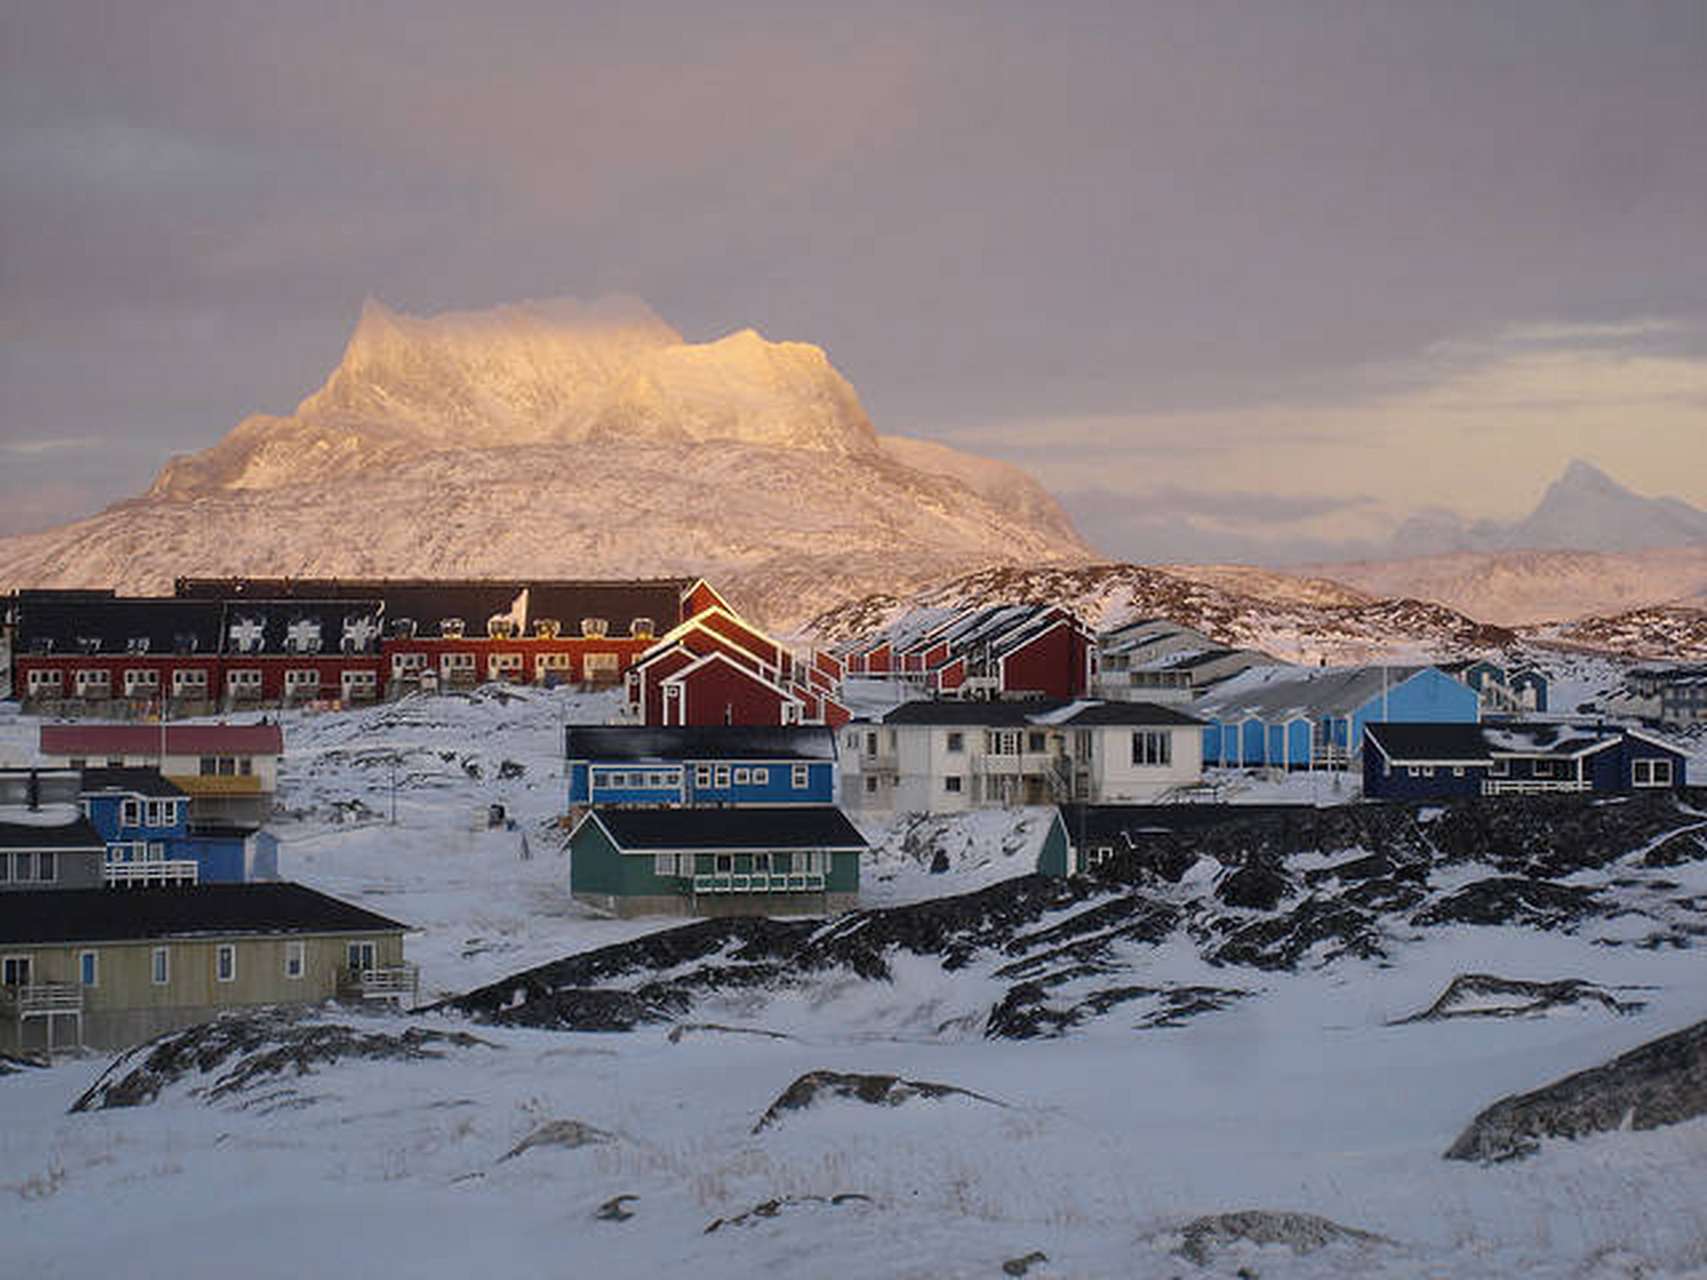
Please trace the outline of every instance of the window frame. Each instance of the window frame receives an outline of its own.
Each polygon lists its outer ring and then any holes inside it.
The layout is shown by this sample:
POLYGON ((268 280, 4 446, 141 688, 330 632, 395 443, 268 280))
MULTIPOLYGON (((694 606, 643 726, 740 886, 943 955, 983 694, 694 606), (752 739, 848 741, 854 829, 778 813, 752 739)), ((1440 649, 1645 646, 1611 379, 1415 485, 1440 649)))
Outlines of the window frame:
POLYGON ((299 939, 291 939, 286 941, 283 970, 283 976, 290 981, 303 980, 306 976, 306 943, 299 939))
POLYGON ((152 947, 150 967, 150 986, 168 986, 171 981, 171 948, 167 946, 152 947))
POLYGON ((215 978, 218 983, 228 984, 237 982, 237 947, 235 943, 216 943, 215 960, 215 978))

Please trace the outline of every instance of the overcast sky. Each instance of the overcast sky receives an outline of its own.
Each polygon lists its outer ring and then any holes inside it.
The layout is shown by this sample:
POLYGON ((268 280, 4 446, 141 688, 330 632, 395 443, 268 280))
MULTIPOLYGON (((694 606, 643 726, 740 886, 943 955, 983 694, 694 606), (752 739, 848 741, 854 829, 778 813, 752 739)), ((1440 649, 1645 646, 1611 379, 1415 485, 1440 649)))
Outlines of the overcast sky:
POLYGON ((1048 484, 1106 553, 1140 559, 1226 557, 1384 534, 1417 506, 1506 518, 1524 513, 1572 456, 1587 457, 1633 488, 1707 505, 1707 4, 1642 2, 1213 3, 470 4, 0 3, 0 533, 50 525, 142 491, 168 455, 211 445, 251 411, 287 412, 331 370, 366 295, 416 314, 537 297, 633 292, 694 340, 744 327, 822 345, 859 391, 880 432, 928 437, 1019 462, 1048 484))

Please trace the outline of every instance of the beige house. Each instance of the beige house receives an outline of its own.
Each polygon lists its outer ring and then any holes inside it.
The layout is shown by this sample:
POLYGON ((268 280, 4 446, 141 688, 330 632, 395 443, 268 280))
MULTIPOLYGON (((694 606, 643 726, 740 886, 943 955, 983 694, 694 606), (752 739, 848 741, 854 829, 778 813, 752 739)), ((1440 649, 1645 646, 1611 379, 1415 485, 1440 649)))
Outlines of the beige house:
POLYGON ((49 891, 0 896, 0 1050, 34 1052, 77 1044, 106 1049, 125 1048, 168 1031, 196 1024, 228 1010, 262 1005, 314 1003, 334 998, 410 1000, 415 992, 415 973, 403 960, 403 924, 290 882, 49 891))
POLYGON ((92 767, 152 767, 191 797, 190 819, 194 823, 264 824, 271 812, 277 787, 278 762, 283 752, 283 732, 277 724, 129 724, 73 723, 41 725, 40 750, 48 760, 77 769, 92 767))

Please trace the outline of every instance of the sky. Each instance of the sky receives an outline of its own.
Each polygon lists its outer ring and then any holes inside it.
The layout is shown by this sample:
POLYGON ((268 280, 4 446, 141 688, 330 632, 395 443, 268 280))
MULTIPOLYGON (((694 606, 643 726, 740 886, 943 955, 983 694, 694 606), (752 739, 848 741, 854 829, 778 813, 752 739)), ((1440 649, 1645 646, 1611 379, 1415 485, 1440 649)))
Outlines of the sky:
POLYGON ((1378 546, 1412 510, 1443 507, 1471 518, 1519 518, 1573 457, 1587 458, 1636 491, 1707 502, 1707 3, 1664 2, 1219 3, 596 4, 0 3, 0 535, 48 526, 142 493, 167 457, 212 445, 251 412, 288 412, 331 372, 366 296, 417 315, 532 298, 634 293, 695 341, 743 328, 824 346, 884 434, 917 435, 1016 462, 1048 485, 1099 550, 1126 559, 1263 559, 1378 546))

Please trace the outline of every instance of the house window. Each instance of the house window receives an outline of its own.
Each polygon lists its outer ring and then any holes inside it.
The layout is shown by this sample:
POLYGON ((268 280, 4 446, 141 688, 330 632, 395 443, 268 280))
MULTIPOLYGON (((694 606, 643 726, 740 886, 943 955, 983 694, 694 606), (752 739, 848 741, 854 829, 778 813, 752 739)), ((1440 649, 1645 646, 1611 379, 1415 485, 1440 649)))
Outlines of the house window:
POLYGON ((809 785, 809 767, 804 765, 795 765, 792 769, 792 777, 791 782, 792 788, 797 790, 806 789, 809 785))
POLYGON ((730 786, 731 774, 730 766, 716 766, 715 775, 715 785, 720 788, 726 788, 730 786))
POLYGON ((299 940, 287 941, 284 965, 284 976, 288 979, 299 979, 304 978, 306 967, 305 943, 299 940))
POLYGON ((772 868, 772 858, 770 852, 760 852, 753 855, 753 872, 769 873, 772 868))
POLYGON ((158 800, 149 800, 146 805, 146 825, 150 827, 158 827, 165 825, 164 806, 158 800))
POLYGON ((1020 735, 1018 731, 1010 730, 996 731, 986 731, 986 753, 994 755, 1013 755, 1019 752, 1020 735))
POLYGON ((216 949, 216 981, 227 983, 235 981, 236 977, 237 961, 236 948, 234 944, 220 944, 216 949))
POLYGON ((951 753, 960 753, 964 751, 964 733, 959 731, 952 731, 947 734, 946 750, 951 753))
POLYGON ((714 859, 714 868, 717 873, 724 874, 733 873, 733 856, 728 854, 717 854, 714 859))
POLYGON ((695 787, 704 788, 711 786, 712 772, 710 766, 696 766, 694 773, 695 787))
POLYGON ((944 778, 945 791, 951 793, 960 793, 962 790, 962 777, 958 775, 949 775, 944 778))
POLYGON ((673 853, 656 853, 654 857, 654 875, 662 877, 674 877, 680 875, 691 874, 691 870, 685 871, 681 869, 682 860, 692 857, 689 855, 680 855, 673 853))
POLYGON ((1032 753, 1040 753, 1046 751, 1046 736, 1043 732, 1033 731, 1028 734, 1026 750, 1032 753))
POLYGON ((1496 757, 1491 760, 1489 770, 1489 777, 1508 777, 1510 763, 1508 758, 1496 757))
POLYGON ((99 986, 99 955, 97 951, 91 950, 84 950, 79 953, 78 961, 79 981, 85 987, 93 988, 99 986))
POLYGON ((121 825, 129 827, 139 825, 141 810, 140 802, 134 799, 127 799, 121 802, 121 825))
POLYGON ((11 878, 10 870, 11 864, 11 859, 0 852, 0 884, 9 882, 11 878))
POLYGON ((151 980, 154 985, 167 985, 170 980, 170 949, 166 947, 153 948, 151 966, 151 980))
POLYGON ((877 732, 873 731, 867 733, 866 738, 865 753, 869 755, 875 755, 878 750, 878 737, 877 732))
POLYGON ((0 985, 7 987, 27 986, 30 982, 31 960, 30 956, 6 956, 0 963, 0 985))
POLYGON ((878 788, 878 779, 874 776, 866 776, 864 779, 864 788, 867 794, 874 794, 878 788))
POLYGON ((756 786, 763 786, 768 785, 769 778, 768 773, 768 769, 763 767, 757 767, 752 770, 752 783, 756 786))
POLYGON ((44 883, 52 883, 57 879, 56 853, 49 851, 42 851, 37 854, 37 881, 44 883))
POLYGON ((1139 766, 1167 766, 1171 764, 1171 733, 1164 730, 1139 730, 1132 733, 1132 764, 1139 766))
POLYGON ((373 941, 348 942, 346 954, 348 966, 353 971, 360 972, 374 969, 376 965, 376 950, 373 941))
POLYGON ((739 768, 734 770, 734 781, 736 785, 748 785, 751 781, 751 773, 749 769, 745 768, 739 768))
POLYGON ((1672 785, 1672 762, 1668 759, 1638 759, 1633 762, 1633 785, 1640 787, 1667 787, 1672 785))

